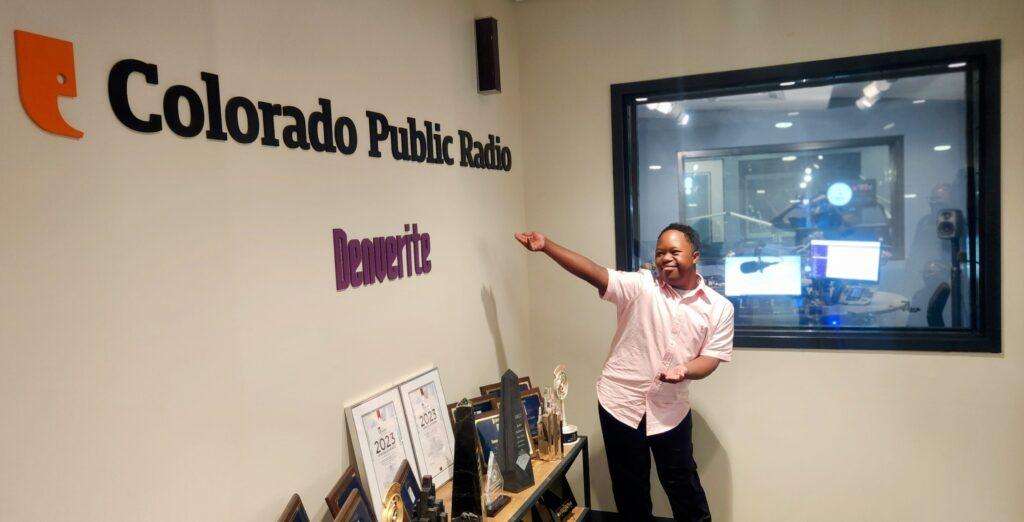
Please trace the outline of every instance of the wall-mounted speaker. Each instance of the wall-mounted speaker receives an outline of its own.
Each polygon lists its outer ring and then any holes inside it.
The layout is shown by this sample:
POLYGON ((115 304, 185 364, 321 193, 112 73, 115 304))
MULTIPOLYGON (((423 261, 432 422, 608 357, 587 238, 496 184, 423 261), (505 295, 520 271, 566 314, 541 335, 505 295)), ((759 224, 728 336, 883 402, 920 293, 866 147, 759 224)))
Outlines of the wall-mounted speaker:
POLYGON ((478 89, 480 93, 496 93, 501 91, 497 24, 497 20, 492 17, 475 19, 478 74, 478 89))
POLYGON ((939 239, 952 239, 959 238, 963 233, 964 224, 963 215, 960 210, 952 209, 944 209, 939 212, 937 218, 937 234, 939 239))

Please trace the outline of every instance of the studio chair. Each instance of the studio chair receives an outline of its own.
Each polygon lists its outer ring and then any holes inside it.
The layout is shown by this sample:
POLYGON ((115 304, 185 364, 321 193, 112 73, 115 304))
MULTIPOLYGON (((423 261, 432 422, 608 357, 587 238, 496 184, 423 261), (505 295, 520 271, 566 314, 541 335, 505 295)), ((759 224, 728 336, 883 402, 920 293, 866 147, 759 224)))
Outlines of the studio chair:
POLYGON ((927 323, 929 327, 945 327, 943 315, 944 310, 949 299, 951 291, 950 285, 945 282, 941 282, 937 287, 930 298, 928 303, 926 315, 927 319, 927 323))
POLYGON ((278 522, 311 522, 306 512, 298 494, 297 494, 293 494, 286 508, 278 520, 278 522))

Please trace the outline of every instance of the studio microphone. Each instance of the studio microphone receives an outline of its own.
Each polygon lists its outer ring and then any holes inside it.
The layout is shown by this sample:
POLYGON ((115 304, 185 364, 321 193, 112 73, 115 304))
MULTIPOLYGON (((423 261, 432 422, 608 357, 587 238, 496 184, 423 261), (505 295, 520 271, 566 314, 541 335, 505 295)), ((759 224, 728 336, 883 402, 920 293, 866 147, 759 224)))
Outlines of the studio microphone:
POLYGON ((759 259, 755 261, 749 261, 741 263, 740 267, 740 271, 745 274, 757 272, 763 272, 765 268, 776 264, 780 264, 781 261, 772 262, 770 261, 763 261, 759 259))

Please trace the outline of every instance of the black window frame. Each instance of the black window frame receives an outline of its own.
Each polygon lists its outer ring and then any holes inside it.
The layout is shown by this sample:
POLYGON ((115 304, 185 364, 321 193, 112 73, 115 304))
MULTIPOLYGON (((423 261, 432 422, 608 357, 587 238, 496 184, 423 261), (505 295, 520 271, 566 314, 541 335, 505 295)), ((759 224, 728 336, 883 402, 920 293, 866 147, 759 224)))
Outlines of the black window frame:
POLYGON ((686 76, 617 84, 611 86, 612 145, 616 254, 616 265, 619 270, 637 270, 639 228, 638 209, 637 108, 643 104, 706 97, 713 92, 741 93, 763 91, 769 86, 801 79, 793 88, 834 83, 841 77, 878 76, 888 70, 920 67, 925 70, 954 62, 966 62, 967 108, 967 249, 978 263, 968 263, 973 320, 971 328, 956 330, 921 328, 826 328, 736 326, 735 345, 741 348, 774 348, 896 350, 1001 353, 1000 143, 1000 100, 1001 40, 986 41, 686 76))

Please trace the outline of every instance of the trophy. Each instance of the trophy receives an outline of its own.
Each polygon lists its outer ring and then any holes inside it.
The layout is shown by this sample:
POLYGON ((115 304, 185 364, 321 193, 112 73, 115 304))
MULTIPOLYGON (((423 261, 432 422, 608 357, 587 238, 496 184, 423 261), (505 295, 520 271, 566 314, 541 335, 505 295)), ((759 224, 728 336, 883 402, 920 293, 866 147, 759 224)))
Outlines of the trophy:
POLYGON ((392 483, 384 497, 383 506, 383 510, 381 518, 381 522, 408 522, 408 518, 401 495, 401 486, 396 482, 392 483))
POLYGON ((488 459, 485 492, 485 509, 488 517, 493 517, 506 505, 510 502, 511 498, 507 495, 501 494, 503 486, 503 481, 501 472, 496 463, 496 456, 493 451, 488 459))
POLYGON ((473 408, 469 400, 463 399, 454 410, 455 426, 455 443, 454 447, 452 499, 452 513, 453 520, 479 520, 482 515, 480 473, 478 452, 479 448, 477 429, 474 421, 473 408))
POLYGON ((526 419, 526 413, 521 401, 521 394, 517 376, 511 369, 502 376, 501 382, 500 433, 497 450, 497 462, 500 468, 505 490, 513 493, 517 493, 535 484, 535 479, 531 461, 532 444, 526 419))
POLYGON ((565 411, 565 399, 568 392, 569 382, 565 367, 564 365, 558 365, 554 371, 554 378, 553 387, 555 395, 559 402, 559 412, 561 415, 562 427, 561 431, 562 437, 564 443, 574 443, 577 439, 578 428, 574 425, 568 424, 565 411))
POLYGON ((551 388, 545 387, 542 395, 544 403, 543 412, 538 423, 537 432, 539 458, 546 461, 552 461, 561 459, 563 455, 561 421, 555 396, 551 388))
POLYGON ((412 519, 413 522, 447 522, 448 518, 443 501, 436 500, 436 489, 431 475, 424 475, 422 479, 421 492, 417 499, 412 519))

